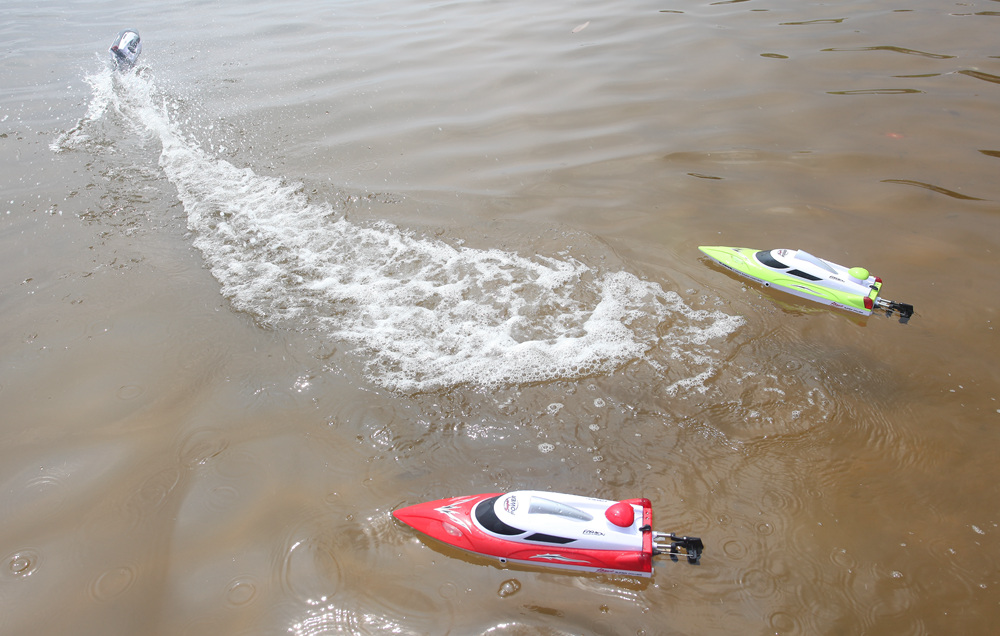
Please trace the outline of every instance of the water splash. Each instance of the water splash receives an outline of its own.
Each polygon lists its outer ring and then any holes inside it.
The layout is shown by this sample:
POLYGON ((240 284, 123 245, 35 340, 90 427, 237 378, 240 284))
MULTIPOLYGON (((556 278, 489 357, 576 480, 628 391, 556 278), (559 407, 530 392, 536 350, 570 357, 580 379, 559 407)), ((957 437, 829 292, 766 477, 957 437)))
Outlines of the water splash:
POLYGON ((310 201, 301 186, 236 166, 207 152, 174 122, 169 97, 159 95, 148 73, 123 75, 106 72, 87 78, 95 93, 86 118, 52 144, 55 151, 74 148, 86 139, 87 125, 112 110, 162 143, 159 165, 180 195, 195 242, 234 308, 251 313, 264 325, 312 331, 324 339, 354 344, 372 382, 394 391, 417 392, 465 384, 487 387, 577 378, 612 372, 635 360, 659 358, 663 367, 680 358, 696 368, 674 386, 701 385, 711 374, 712 356, 706 342, 733 332, 742 321, 724 313, 690 309, 677 294, 625 271, 597 271, 567 253, 529 258, 498 249, 474 249, 420 236, 385 222, 364 225, 350 222, 331 203, 310 201))
POLYGON ((101 119, 115 98, 115 75, 110 67, 106 67, 99 73, 86 76, 85 81, 91 87, 92 97, 85 115, 70 129, 60 134, 49 146, 52 151, 57 153, 76 148, 88 141, 90 137, 87 131, 88 125, 101 119))

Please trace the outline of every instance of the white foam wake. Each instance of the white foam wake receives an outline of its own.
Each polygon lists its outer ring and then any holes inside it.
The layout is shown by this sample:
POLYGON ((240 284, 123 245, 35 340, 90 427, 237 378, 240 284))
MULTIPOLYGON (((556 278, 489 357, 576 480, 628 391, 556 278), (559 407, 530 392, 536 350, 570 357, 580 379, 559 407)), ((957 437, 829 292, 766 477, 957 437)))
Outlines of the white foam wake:
MULTIPOLYGON (((157 136, 163 145, 159 164, 177 189, 198 247, 234 308, 252 313, 265 324, 311 330, 338 341, 356 345, 371 379, 384 387, 405 391, 420 391, 468 383, 484 386, 538 382, 611 372, 659 347, 662 333, 672 340, 671 347, 703 347, 708 339, 729 334, 741 321, 725 314, 690 309, 677 294, 626 272, 598 272, 570 256, 526 258, 507 251, 472 249, 418 236, 384 222, 366 226, 349 222, 329 204, 310 202, 298 186, 239 167, 211 155, 182 134, 165 99, 154 97, 153 82, 133 74, 123 78, 101 75, 91 80, 95 95, 87 118, 98 118, 110 107, 157 136)), ((68 147, 77 138, 73 136, 53 145, 68 147)))

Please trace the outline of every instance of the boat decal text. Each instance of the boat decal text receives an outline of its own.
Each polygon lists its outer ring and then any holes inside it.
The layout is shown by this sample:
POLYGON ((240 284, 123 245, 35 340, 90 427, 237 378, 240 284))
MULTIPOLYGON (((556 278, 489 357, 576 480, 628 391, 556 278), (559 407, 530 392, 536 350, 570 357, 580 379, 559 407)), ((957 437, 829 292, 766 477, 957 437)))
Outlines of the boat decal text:
POLYGON ((512 495, 505 500, 504 507, 507 512, 511 514, 514 514, 518 507, 518 504, 516 496, 512 495))

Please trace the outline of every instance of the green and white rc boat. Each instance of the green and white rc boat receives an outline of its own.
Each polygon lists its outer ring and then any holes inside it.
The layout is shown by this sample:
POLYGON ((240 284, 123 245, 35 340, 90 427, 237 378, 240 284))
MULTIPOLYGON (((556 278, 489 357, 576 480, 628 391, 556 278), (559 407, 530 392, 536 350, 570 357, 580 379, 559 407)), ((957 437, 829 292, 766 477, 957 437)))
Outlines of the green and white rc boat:
POLYGON ((796 296, 865 316, 870 316, 874 309, 882 309, 890 316, 895 312, 899 312, 900 322, 907 322, 914 312, 912 305, 890 301, 879 297, 882 285, 882 279, 872 275, 863 267, 848 268, 816 257, 802 250, 781 249, 763 250, 718 246, 699 246, 703 253, 724 267, 761 284, 796 296))

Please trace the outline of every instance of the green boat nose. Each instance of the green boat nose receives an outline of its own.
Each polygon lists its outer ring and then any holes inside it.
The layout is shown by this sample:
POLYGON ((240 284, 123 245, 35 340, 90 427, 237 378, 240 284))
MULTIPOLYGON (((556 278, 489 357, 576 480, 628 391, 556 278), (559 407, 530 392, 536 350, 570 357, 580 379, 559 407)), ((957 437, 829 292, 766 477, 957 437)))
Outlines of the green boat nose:
POLYGON ((723 247, 719 246, 699 246, 698 249, 706 255, 712 258, 719 258, 721 255, 726 254, 731 252, 730 248, 723 247))
POLYGON ((709 257, 723 264, 730 265, 734 265, 742 261, 736 248, 721 246, 699 246, 699 250, 709 257))

